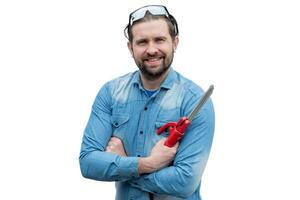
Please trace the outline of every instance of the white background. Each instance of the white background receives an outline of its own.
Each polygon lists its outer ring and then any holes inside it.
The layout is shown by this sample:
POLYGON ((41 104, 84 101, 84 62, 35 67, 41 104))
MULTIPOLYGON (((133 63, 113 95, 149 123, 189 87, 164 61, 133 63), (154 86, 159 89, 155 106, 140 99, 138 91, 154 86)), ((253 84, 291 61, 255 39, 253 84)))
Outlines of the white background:
POLYGON ((300 141, 298 136, 300 132, 299 124, 300 102, 299 92, 300 42, 300 8, 296 0, 206 1, 112 1, 80 1, 76 0, 24 1, 5 0, 0 3, 0 156, 0 182, 1 186, 0 199, 114 199, 114 184, 89 180, 82 178, 79 169, 78 158, 82 136, 95 96, 99 89, 106 81, 137 69, 127 49, 123 29, 128 21, 128 14, 135 9, 146 4, 165 4, 178 21, 180 33, 179 47, 175 55, 174 68, 206 89, 213 83, 215 87, 213 97, 216 113, 216 128, 212 152, 203 178, 202 195, 204 200, 300 199, 299 189, 300 181, 299 164, 300 141))

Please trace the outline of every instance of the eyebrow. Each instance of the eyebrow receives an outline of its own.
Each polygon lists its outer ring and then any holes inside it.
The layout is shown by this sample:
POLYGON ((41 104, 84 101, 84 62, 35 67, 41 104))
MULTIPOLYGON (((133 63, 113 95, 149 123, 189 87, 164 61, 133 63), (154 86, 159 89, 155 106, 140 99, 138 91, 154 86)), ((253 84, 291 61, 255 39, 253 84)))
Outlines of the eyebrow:
POLYGON ((163 36, 157 36, 159 37, 155 37, 154 40, 160 39, 167 40, 167 37, 163 36))
MULTIPOLYGON (((139 39, 138 39, 135 41, 136 43, 149 41, 149 39, 147 38, 141 38, 139 39)), ((154 37, 153 40, 155 40, 155 41, 160 39, 167 40, 167 37, 165 36, 156 36, 158 37, 154 37)))

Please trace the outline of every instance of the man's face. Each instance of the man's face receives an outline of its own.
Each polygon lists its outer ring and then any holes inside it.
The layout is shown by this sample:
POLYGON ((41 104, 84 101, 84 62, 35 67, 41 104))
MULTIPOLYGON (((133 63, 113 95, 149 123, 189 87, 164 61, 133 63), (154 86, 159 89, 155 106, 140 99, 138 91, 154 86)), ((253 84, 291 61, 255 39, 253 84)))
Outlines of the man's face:
POLYGON ((146 79, 151 80, 155 80, 159 78, 164 75, 169 68, 173 60, 174 52, 178 44, 178 40, 177 36, 173 41, 169 32, 167 22, 163 19, 158 19, 149 21, 137 23, 132 28, 133 40, 131 44, 129 41, 128 46, 134 59, 142 74, 146 79))

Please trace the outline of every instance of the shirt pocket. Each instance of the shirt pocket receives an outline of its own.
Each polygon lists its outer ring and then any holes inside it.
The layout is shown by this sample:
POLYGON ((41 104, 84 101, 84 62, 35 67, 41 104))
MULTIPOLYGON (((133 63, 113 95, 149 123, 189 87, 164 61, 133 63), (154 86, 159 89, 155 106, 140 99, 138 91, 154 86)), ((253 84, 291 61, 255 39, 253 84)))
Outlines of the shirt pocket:
MULTIPOLYGON (((171 110, 161 110, 158 115, 159 116, 156 121, 155 124, 155 131, 156 131, 161 127, 166 124, 170 122, 174 122, 177 123, 177 122, 180 118, 180 110, 178 109, 173 109, 171 110)), ((168 128, 160 134, 160 135, 164 137, 168 137, 169 135, 169 128, 168 128)))
POLYGON ((123 114, 115 114, 111 116, 111 122, 113 129, 113 136, 118 137, 118 138, 123 139, 124 137, 124 135, 128 128, 129 115, 123 114))

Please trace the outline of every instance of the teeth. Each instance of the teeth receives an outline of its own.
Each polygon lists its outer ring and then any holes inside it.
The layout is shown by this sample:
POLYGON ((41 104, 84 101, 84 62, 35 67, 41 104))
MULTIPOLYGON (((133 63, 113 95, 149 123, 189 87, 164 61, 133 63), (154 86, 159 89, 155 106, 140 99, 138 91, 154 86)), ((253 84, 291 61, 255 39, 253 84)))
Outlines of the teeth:
POLYGON ((156 61, 160 59, 158 58, 154 58, 152 59, 148 59, 148 61, 156 61))

